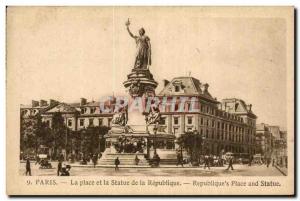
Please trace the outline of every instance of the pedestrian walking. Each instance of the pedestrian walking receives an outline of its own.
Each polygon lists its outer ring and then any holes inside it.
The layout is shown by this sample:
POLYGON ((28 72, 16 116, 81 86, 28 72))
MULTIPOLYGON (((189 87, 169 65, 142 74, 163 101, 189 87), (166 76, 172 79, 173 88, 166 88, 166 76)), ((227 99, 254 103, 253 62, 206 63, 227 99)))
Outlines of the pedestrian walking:
POLYGON ((177 155, 177 166, 180 164, 183 168, 183 163, 182 156, 179 152, 177 155))
POLYGON ((267 158, 266 162, 267 164, 266 163, 267 167, 268 168, 270 164, 271 163, 270 158, 267 158))
POLYGON ((251 166, 252 165, 253 157, 254 156, 250 155, 249 160, 248 166, 251 166))
POLYGON ((231 167, 231 170, 234 170, 233 165, 233 158, 232 155, 229 159, 229 163, 227 169, 225 170, 229 170, 231 167))
POLYGON ((30 177, 31 175, 31 170, 30 161, 28 157, 27 156, 26 165, 26 173, 25 173, 27 177, 27 175, 28 173, 30 177))
POLYGON ((209 162, 210 164, 210 159, 208 155, 205 155, 204 160, 204 170, 207 166, 208 168, 209 169, 210 169, 209 162))
POLYGON ((96 154, 94 154, 92 159, 94 167, 95 169, 97 162, 98 158, 96 154))
POLYGON ((138 165, 140 160, 136 154, 135 160, 135 164, 138 165))
POLYGON ((62 164, 61 160, 59 160, 57 168, 57 176, 60 176, 60 174, 62 171, 62 164))
POLYGON ((119 167, 118 167, 120 163, 120 161, 118 157, 115 159, 115 171, 118 171, 119 169, 119 167))

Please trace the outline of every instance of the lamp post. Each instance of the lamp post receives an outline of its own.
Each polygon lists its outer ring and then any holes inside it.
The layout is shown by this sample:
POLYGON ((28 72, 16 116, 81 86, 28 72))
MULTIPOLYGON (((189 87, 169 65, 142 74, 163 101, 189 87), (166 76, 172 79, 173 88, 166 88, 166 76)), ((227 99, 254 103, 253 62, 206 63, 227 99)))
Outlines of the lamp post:
MULTIPOLYGON (((82 134, 82 138, 84 142, 86 138, 86 132, 85 128, 81 131, 82 134)), ((83 148, 84 145, 85 147, 85 144, 83 144, 83 147, 81 143, 80 149, 83 156, 83 158, 85 158, 85 154, 83 148)))
POLYGON ((66 127, 65 132, 66 132, 65 141, 65 159, 67 162, 67 152, 68 138, 68 119, 66 113, 65 115, 65 129, 66 127))
POLYGON ((157 129, 157 123, 153 129, 154 135, 153 145, 154 151, 154 155, 158 154, 157 153, 156 146, 156 137, 157 131, 158 127, 157 129))
POLYGON ((101 152, 101 145, 102 135, 100 133, 99 138, 99 155, 101 152))

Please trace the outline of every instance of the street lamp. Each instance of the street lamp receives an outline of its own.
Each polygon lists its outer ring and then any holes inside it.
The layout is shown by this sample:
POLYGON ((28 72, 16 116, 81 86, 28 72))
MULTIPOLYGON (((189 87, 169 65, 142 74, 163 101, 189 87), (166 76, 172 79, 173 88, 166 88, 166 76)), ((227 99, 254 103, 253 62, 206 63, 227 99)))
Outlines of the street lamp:
POLYGON ((153 129, 154 135, 153 145, 154 149, 154 155, 158 154, 157 153, 156 146, 156 136, 158 128, 157 129, 157 124, 156 124, 153 129))
POLYGON ((101 154, 101 145, 102 135, 100 133, 99 138, 99 154, 101 154))

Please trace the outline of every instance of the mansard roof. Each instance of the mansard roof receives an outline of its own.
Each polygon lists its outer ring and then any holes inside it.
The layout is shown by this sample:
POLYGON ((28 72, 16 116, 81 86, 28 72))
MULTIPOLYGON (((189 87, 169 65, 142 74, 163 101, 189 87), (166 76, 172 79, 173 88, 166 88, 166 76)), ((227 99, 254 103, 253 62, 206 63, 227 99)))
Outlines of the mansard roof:
POLYGON ((60 104, 51 109, 45 112, 48 113, 53 113, 57 112, 66 113, 75 113, 79 111, 75 108, 76 107, 69 105, 71 104, 64 103, 60 103, 60 104))
POLYGON ((225 106, 225 110, 230 113, 241 114, 248 114, 255 118, 256 118, 256 116, 253 112, 252 109, 252 105, 247 105, 244 100, 235 98, 225 98, 227 99, 223 99, 221 103, 224 108, 225 106))
POLYGON ((158 96, 200 96, 204 98, 208 99, 212 101, 217 102, 211 95, 208 90, 209 85, 207 84, 203 84, 197 79, 193 77, 176 77, 172 79, 172 81, 167 84, 159 94, 158 92, 158 96), (182 90, 178 91, 175 91, 175 86, 180 86, 182 90))

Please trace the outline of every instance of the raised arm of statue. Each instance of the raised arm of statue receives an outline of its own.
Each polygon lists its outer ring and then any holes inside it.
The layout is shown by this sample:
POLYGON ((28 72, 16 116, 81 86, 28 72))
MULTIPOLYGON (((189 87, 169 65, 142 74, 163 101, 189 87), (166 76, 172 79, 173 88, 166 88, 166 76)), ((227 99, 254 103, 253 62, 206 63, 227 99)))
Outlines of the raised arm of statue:
POLYGON ((134 35, 133 35, 129 28, 129 26, 127 26, 127 30, 130 36, 135 39, 138 37, 134 35))
POLYGON ((134 35, 133 35, 129 28, 130 23, 129 18, 128 18, 127 22, 125 24, 127 28, 127 30, 130 36, 135 39, 138 37, 134 35))

